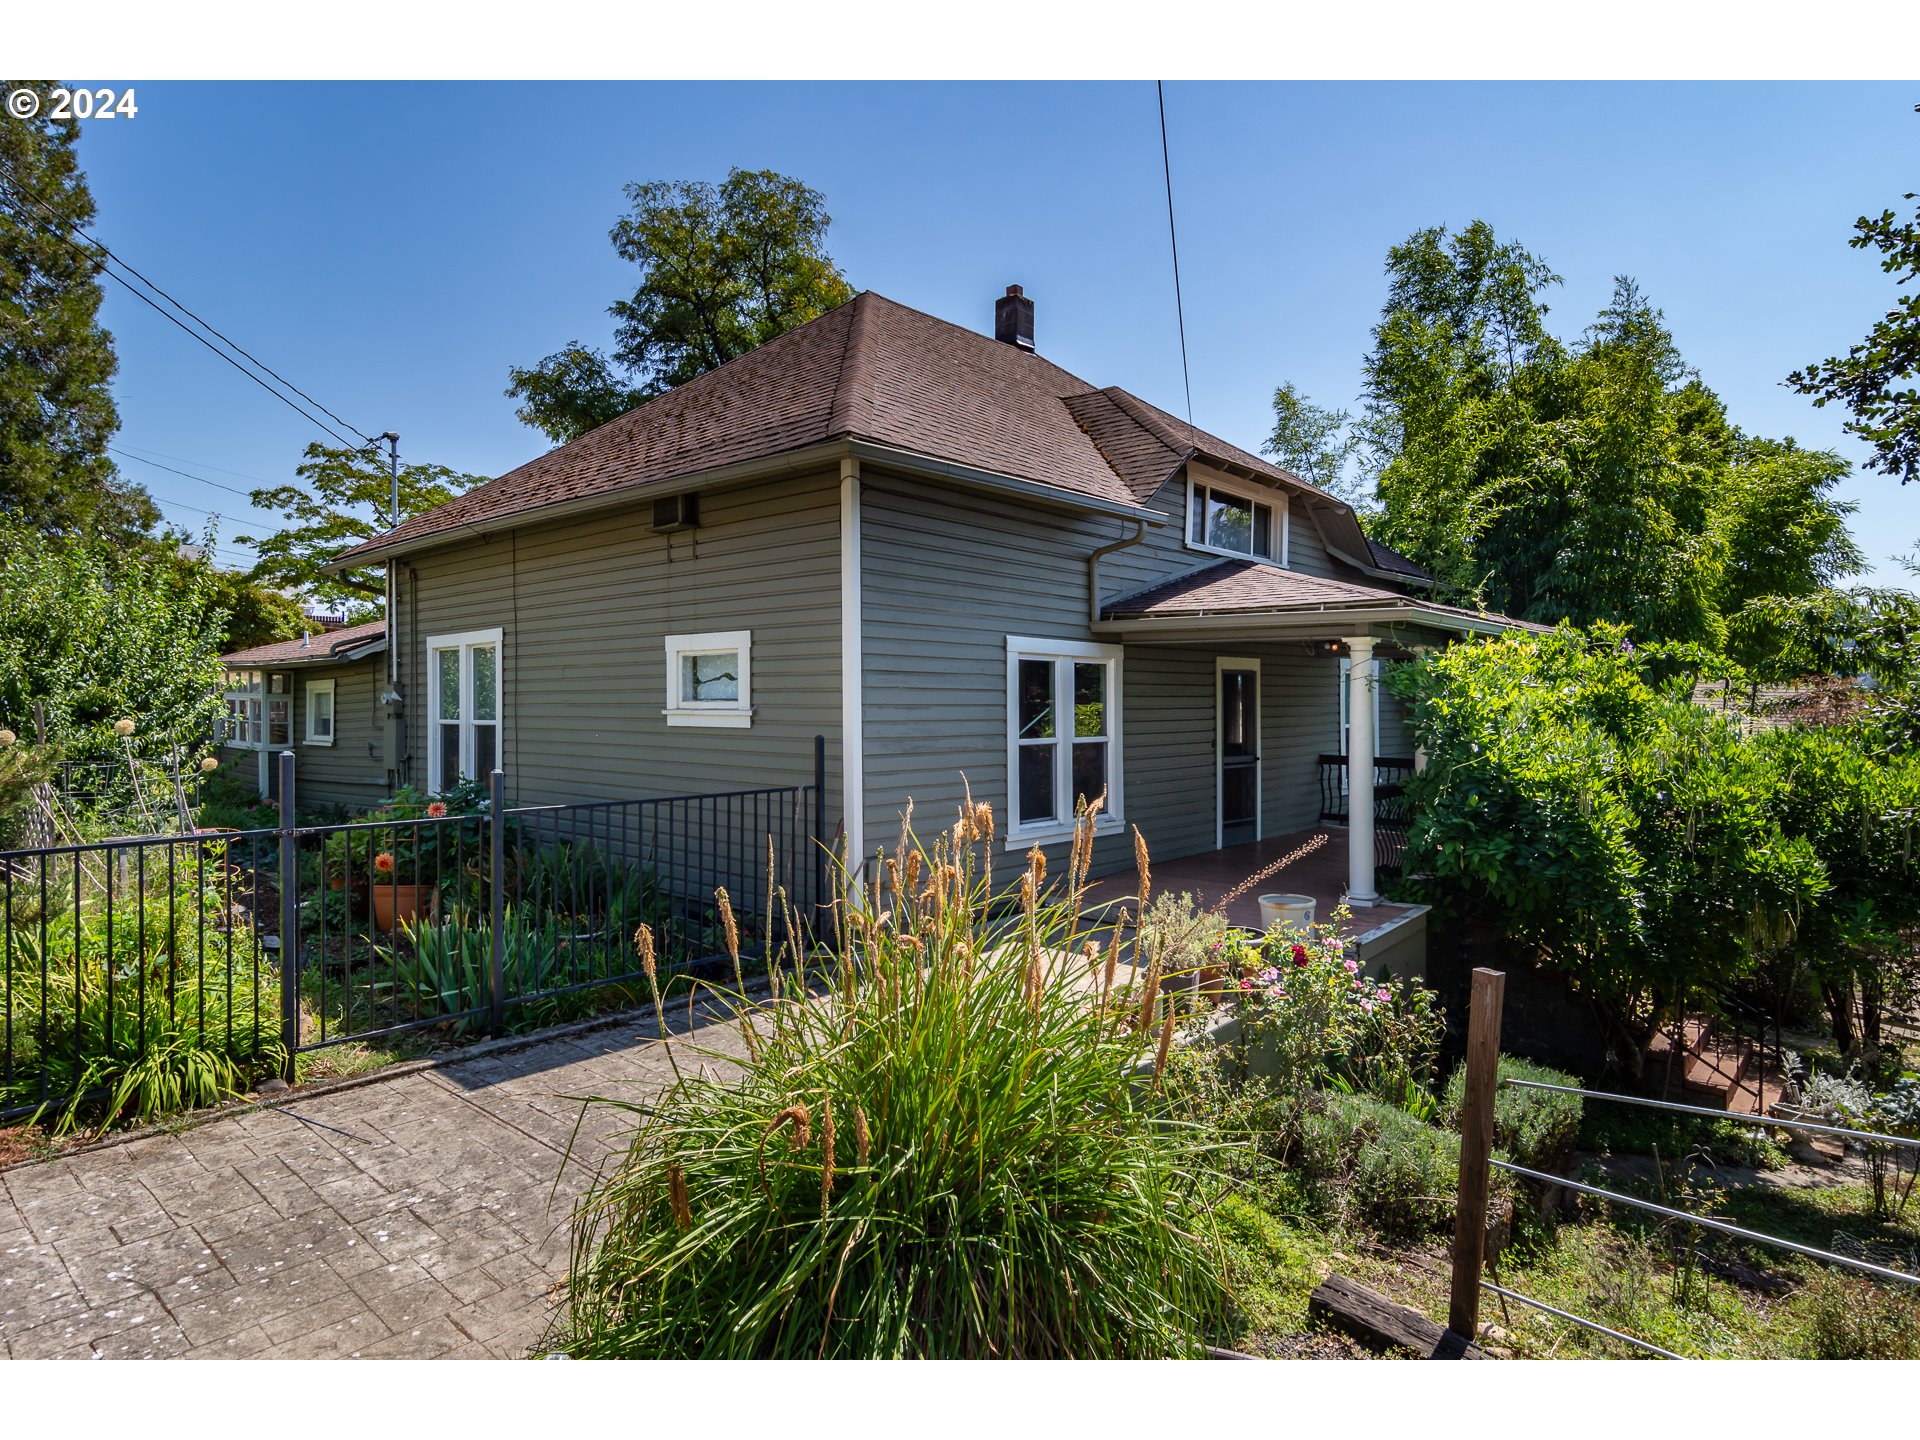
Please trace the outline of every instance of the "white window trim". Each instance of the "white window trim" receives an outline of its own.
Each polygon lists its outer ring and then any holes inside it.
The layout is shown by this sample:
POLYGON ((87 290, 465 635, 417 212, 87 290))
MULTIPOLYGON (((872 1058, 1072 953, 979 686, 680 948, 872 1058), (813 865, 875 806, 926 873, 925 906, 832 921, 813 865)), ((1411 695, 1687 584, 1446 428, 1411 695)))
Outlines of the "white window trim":
MULTIPOLYGON (((1107 802, 1094 824, 1097 835, 1124 829, 1123 647, 1118 645, 1009 635, 1007 639, 1007 778, 1005 848, 1010 851, 1028 848, 1034 844, 1071 838, 1075 830, 1073 817, 1023 824, 1018 821, 1019 733, 1018 706, 1018 662, 1023 659, 1052 660, 1056 662, 1101 661, 1108 663, 1108 743, 1110 760, 1107 802)), ((1063 733, 1056 741, 1055 795, 1072 804, 1072 735, 1063 733)), ((1060 695, 1072 695, 1070 668, 1063 682, 1056 668, 1055 705, 1060 708, 1060 695)), ((1056 731, 1063 724, 1056 714, 1056 731)))
POLYGON ((222 745, 228 748, 257 751, 266 749, 265 699, 261 672, 232 672, 223 697, 229 705, 222 722, 222 745), (239 738, 234 733, 231 706, 236 703, 246 706, 247 718, 240 723, 253 732, 253 739, 239 738))
POLYGON ((754 712, 751 693, 751 630, 669 635, 665 637, 666 703, 662 712, 669 726, 720 728, 747 728, 751 726, 754 712), (739 654, 738 699, 722 701, 701 701, 688 699, 681 694, 680 660, 683 654, 733 650, 739 654))
POLYGON ((1187 506, 1183 531, 1183 541, 1187 549, 1247 562, 1290 568, 1290 493, 1284 490, 1267 489, 1226 479, 1219 480, 1209 477, 1196 477, 1190 472, 1187 478, 1187 506), (1193 523, 1197 499, 1196 490, 1203 487, 1267 506, 1273 513, 1273 522, 1278 528, 1277 556, 1269 557, 1218 547, 1193 540, 1193 523))
MULTIPOLYGON (((437 793, 438 778, 442 772, 442 751, 438 672, 434 660, 435 651, 457 649, 460 654, 460 682, 465 712, 472 711, 472 648, 491 644, 495 650, 495 715, 494 724, 496 766, 504 757, 505 657, 502 628, 493 628, 428 637, 425 643, 425 681, 427 689, 428 792, 437 793)), ((487 777, 474 775, 473 715, 464 713, 460 722, 460 745, 459 770, 463 779, 487 777)))
MULTIPOLYGON (((1338 708, 1339 742, 1340 754, 1348 754, 1350 722, 1350 688, 1351 658, 1343 656, 1338 661, 1337 679, 1339 690, 1338 708)), ((1377 761, 1380 755, 1380 693, 1381 661, 1377 658, 1370 661, 1369 689, 1372 701, 1374 754, 1372 758, 1377 761)), ((1340 773, 1341 795, 1347 794, 1349 771, 1344 766, 1340 773)))
POLYGON ((1229 670, 1251 670, 1255 677, 1255 724, 1254 742, 1256 793, 1254 823, 1254 843, 1264 838, 1264 763, 1263 729, 1265 722, 1264 678, 1259 658, 1218 656, 1216 661, 1214 731, 1214 747, 1216 759, 1215 787, 1216 849, 1224 849, 1224 746, 1221 730, 1224 707, 1224 673, 1229 670))
POLYGON ((306 680, 304 687, 304 719, 303 744, 309 746, 332 747, 337 737, 338 721, 335 678, 306 680), (323 694, 329 698, 328 712, 329 732, 325 737, 315 737, 315 699, 323 694))

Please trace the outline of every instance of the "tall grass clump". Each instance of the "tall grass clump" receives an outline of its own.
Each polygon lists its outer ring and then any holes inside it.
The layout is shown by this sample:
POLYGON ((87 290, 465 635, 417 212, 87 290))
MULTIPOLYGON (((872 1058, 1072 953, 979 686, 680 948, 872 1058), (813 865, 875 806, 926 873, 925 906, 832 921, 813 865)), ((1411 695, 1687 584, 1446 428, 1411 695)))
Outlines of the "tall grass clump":
MULTIPOLYGON (((1037 850, 1015 886, 996 896, 989 881, 994 826, 990 806, 966 804, 957 824, 924 849, 904 824, 901 842, 857 896, 834 907, 839 952, 785 953, 764 1000, 736 992, 739 1043, 723 1052, 667 1039, 677 1078, 655 1101, 625 1104, 639 1123, 624 1158, 585 1195, 574 1219, 569 1301, 550 1342, 577 1357, 1159 1357, 1197 1354, 1201 1326, 1223 1299, 1213 1229, 1198 1205, 1197 1128, 1165 1118, 1157 1086, 1171 1025, 1156 994, 1122 977, 1160 966, 1112 930, 1083 924, 1079 904, 1091 848, 1092 816, 1083 814, 1067 875, 1050 883, 1037 850)), ((646 927, 635 935, 644 968, 654 959, 646 927)))

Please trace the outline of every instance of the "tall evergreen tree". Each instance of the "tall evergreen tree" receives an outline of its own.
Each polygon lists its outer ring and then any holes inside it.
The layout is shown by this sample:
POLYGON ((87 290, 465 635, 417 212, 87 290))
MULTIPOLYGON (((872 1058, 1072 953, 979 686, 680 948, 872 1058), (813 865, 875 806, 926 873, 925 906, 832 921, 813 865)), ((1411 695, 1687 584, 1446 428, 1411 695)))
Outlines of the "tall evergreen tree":
POLYGON ((87 227, 96 215, 92 197, 76 157, 77 121, 49 119, 51 82, 0 81, 0 94, 31 87, 43 97, 38 118, 0 120, 0 514, 42 530, 69 534, 83 529, 121 533, 148 529, 159 516, 144 490, 119 478, 105 448, 119 421, 109 387, 116 368, 111 335, 98 323, 103 259, 72 234, 72 226, 87 227))

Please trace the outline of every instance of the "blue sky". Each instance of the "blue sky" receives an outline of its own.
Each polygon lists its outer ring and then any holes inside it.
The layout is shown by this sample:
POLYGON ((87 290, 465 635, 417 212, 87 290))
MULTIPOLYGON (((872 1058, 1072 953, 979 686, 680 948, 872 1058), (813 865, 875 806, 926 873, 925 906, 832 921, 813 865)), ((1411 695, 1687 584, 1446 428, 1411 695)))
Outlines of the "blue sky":
MULTIPOLYGON (((85 125, 81 152, 101 211, 96 234, 206 318, 363 431, 400 431, 404 456, 495 475, 547 448, 502 394, 509 365, 532 362, 571 338, 606 343, 608 302, 632 290, 632 272, 606 242, 627 180, 719 178, 731 164, 790 172, 826 193, 834 219, 829 248, 854 284, 973 328, 991 329, 992 298, 1017 281, 1035 298, 1041 352, 1097 384, 1121 384, 1176 412, 1184 409, 1152 82, 1047 85, 138 83, 139 116, 85 125)), ((1819 411, 1778 384, 1789 370, 1854 343, 1894 299, 1892 281, 1845 243, 1852 220, 1920 186, 1920 92, 1891 84, 1319 84, 1171 84, 1166 88, 1196 422, 1251 449, 1267 433, 1273 386, 1292 379, 1323 404, 1351 405, 1383 288, 1384 251, 1418 227, 1486 219, 1564 275, 1549 323, 1571 336, 1603 305, 1615 274, 1632 274, 1665 312, 1683 351, 1745 428, 1862 458, 1835 408, 1819 411)), ((110 285, 105 316, 118 341, 121 446, 239 489, 288 477, 312 429, 149 310, 110 285)), ((1920 542, 1920 488, 1861 472, 1845 488, 1861 504, 1854 531, 1886 583, 1906 580, 1892 559, 1920 542)), ((216 509, 226 538, 265 523, 239 496, 122 458, 174 518, 196 529, 216 509)))

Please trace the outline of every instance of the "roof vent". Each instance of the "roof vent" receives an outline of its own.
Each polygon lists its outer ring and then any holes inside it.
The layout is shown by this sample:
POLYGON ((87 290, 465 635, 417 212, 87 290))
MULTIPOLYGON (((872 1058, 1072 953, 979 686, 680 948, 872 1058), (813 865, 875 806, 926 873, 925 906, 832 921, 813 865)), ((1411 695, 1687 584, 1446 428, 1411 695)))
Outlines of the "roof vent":
POLYGON ((673 532, 697 527, 699 523, 699 495, 691 492, 655 499, 653 503, 651 528, 655 533, 673 532))
POLYGON ((997 300, 995 306, 995 339, 1029 352, 1035 351, 1034 332, 1034 318, 1035 308, 1033 300, 1025 296, 1021 286, 1016 284, 1007 287, 1006 294, 997 300))

